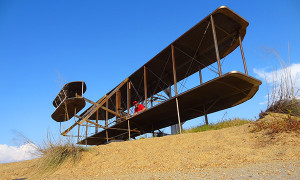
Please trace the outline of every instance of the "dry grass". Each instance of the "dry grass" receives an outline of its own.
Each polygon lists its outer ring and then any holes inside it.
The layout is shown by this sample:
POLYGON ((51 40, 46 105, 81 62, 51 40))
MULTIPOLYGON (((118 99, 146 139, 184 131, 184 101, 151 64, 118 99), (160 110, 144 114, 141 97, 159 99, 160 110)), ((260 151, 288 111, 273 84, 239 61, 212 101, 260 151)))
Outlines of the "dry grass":
POLYGON ((300 118, 293 116, 290 115, 273 113, 263 119, 261 119, 255 122, 253 122, 252 127, 250 130, 250 132, 257 132, 265 130, 268 130, 269 133, 274 134, 272 133, 289 132, 293 131, 296 132, 300 132, 300 118))
MULTIPOLYGON (((292 74, 290 66, 290 60, 287 61, 289 62, 285 62, 274 49, 271 49, 272 53, 274 53, 278 58, 280 60, 281 68, 280 70, 275 70, 272 76, 273 79, 270 85, 271 87, 271 92, 268 92, 268 105, 266 111, 260 113, 258 117, 262 118, 266 115, 271 112, 276 113, 283 113, 288 114, 294 116, 300 117, 300 100, 298 99, 297 98, 299 90, 296 89, 295 84, 295 78, 297 77, 293 77, 292 74)), ((269 83, 267 79, 266 80, 267 84, 269 83)))
POLYGON ((254 121, 247 119, 233 118, 235 119, 232 119, 224 120, 218 123, 214 124, 205 125, 193 127, 184 130, 183 133, 191 133, 207 131, 212 130, 216 130, 220 129, 225 128, 236 126, 240 126, 254 121))
POLYGON ((47 139, 43 141, 42 145, 37 144, 33 142, 22 134, 18 134, 25 140, 25 143, 29 143, 33 145, 34 148, 35 146, 34 156, 39 157, 36 167, 37 167, 38 174, 51 173, 58 169, 62 164, 68 160, 73 161, 73 165, 81 159, 82 152, 87 151, 89 151, 89 148, 81 147, 83 146, 78 146, 73 142, 71 138, 65 137, 61 137, 57 140, 56 141, 48 130, 47 136, 47 139))
POLYGON ((56 142, 51 141, 47 141, 43 146, 39 148, 39 152, 43 154, 43 155, 40 162, 39 169, 43 171, 54 170, 59 167, 67 160, 72 160, 74 164, 75 163, 79 161, 81 157, 81 153, 84 151, 88 151, 88 148, 85 148, 80 146, 76 146, 72 141, 68 140, 60 140, 56 142))
POLYGON ((292 99, 282 99, 275 102, 270 105, 265 112, 261 112, 259 116, 260 116, 260 118, 264 117, 266 115, 271 112, 275 113, 279 113, 288 114, 292 116, 295 116, 300 117, 300 100, 295 98, 290 98, 292 99))

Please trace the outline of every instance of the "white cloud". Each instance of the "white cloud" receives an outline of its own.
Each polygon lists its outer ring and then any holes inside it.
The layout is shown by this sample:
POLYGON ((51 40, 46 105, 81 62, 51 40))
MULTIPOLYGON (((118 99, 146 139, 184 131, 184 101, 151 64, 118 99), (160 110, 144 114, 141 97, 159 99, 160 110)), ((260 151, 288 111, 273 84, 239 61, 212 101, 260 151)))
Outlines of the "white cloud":
POLYGON ((5 144, 0 144, 0 163, 6 163, 32 159, 37 158, 35 145, 29 143, 27 144, 25 144, 18 147, 16 146, 9 146, 5 144))
POLYGON ((256 75, 260 78, 264 80, 269 84, 271 84, 274 82, 278 84, 284 79, 281 78, 286 78, 287 73, 289 76, 290 74, 290 78, 293 82, 295 88, 295 92, 300 89, 300 63, 296 64, 293 64, 284 68, 278 70, 268 71, 264 70, 266 69, 258 69, 254 68, 253 70, 256 75))

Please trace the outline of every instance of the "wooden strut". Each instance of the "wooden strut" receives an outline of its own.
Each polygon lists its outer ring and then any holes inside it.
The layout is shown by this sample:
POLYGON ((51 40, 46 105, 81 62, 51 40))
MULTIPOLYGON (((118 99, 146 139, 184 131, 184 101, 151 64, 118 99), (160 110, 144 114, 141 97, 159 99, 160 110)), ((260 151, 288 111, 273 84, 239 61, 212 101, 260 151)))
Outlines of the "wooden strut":
POLYGON ((147 70, 145 65, 144 68, 144 88, 145 102, 145 107, 147 110, 147 70))
POLYGON ((87 147, 87 139, 88 125, 88 121, 86 121, 86 127, 85 140, 85 144, 87 147))
POLYGON ((108 99, 113 96, 116 92, 117 91, 130 79, 128 78, 126 78, 123 82, 118 85, 109 95, 104 97, 102 101, 96 106, 95 106, 93 110, 88 113, 86 113, 86 116, 82 119, 80 119, 70 127, 62 133, 61 134, 61 135, 65 135, 69 132, 78 124, 80 124, 80 125, 86 121, 91 116, 100 108, 101 108, 104 103, 107 102, 108 99))
POLYGON ((175 46, 171 45, 172 55, 172 59, 173 71, 174 85, 175 92, 175 96, 177 96, 178 92, 177 94, 177 79, 176 72, 175 57, 174 47, 175 46))
MULTIPOLYGON (((113 129, 117 130, 128 131, 128 129, 117 128, 107 127, 101 125, 89 120, 85 121, 88 122, 96 126, 107 130, 108 129, 113 129)), ((136 132, 141 132, 139 130, 134 129, 132 130, 129 131, 136 132)))
POLYGON ((129 140, 131 139, 130 128, 130 123, 129 119, 130 115, 129 110, 130 112, 130 98, 131 100, 130 95, 131 86, 130 88, 130 82, 127 82, 127 115, 128 129, 128 136, 129 140))
POLYGON ((223 75, 222 74, 220 60, 218 45, 218 41, 217 40, 215 27, 214 20, 211 14, 210 18, 212 26, 213 37, 214 41, 216 55, 218 66, 219 76, 223 75))
MULTIPOLYGON (((74 120, 76 122, 76 106, 74 111, 74 120)), ((79 142, 79 128, 78 128, 78 138, 77 138, 77 143, 79 142)), ((79 126, 78 126, 79 127, 79 126)))
MULTIPOLYGON (((106 112, 105 119, 105 123, 106 133, 106 137, 107 143, 109 139, 108 134, 108 129, 107 131, 108 125, 108 111, 104 111, 106 112)), ((108 110, 108 105, 109 101, 107 101, 106 103, 106 107, 108 110)))
MULTIPOLYGON (((215 44, 214 44, 210 46, 209 46, 205 49, 204 50, 197 53, 198 55, 199 53, 199 57, 202 56, 207 59, 211 62, 213 62, 213 60, 212 60, 206 56, 204 54, 210 50, 211 50, 211 48, 215 47, 215 44)), ((230 38, 233 38, 231 37, 236 36, 236 32, 235 32, 233 33, 232 33, 229 35, 218 41, 218 44, 221 44, 230 38)), ((189 53, 182 50, 178 47, 174 47, 178 49, 185 54, 191 58, 195 59, 199 64, 199 61, 201 61, 195 58, 192 57, 195 55, 192 55, 189 53)), ((187 62, 182 64, 177 68, 180 68, 184 66, 188 63, 190 63, 188 60, 187 62)), ((191 50, 190 48, 189 50, 191 50)), ((202 65, 204 65, 203 63, 202 65)))
POLYGON ((65 104, 65 110, 66 114, 65 112, 66 116, 65 117, 67 118, 66 121, 69 120, 69 115, 66 101, 64 102, 65 104))
POLYGON ((221 98, 217 98, 206 110, 205 105, 203 105, 203 111, 205 118, 206 125, 208 125, 208 118, 207 113, 220 99, 221 98))
MULTIPOLYGON (((99 114, 98 116, 99 110, 97 110, 96 115, 96 122, 98 125, 98 120, 99 116, 98 118, 99 114)), ((98 127, 95 127, 95 133, 98 133, 98 127)))
POLYGON ((181 123, 179 111, 178 99, 176 96, 176 102, 177 112, 179 127, 179 132, 181 135, 182 131, 181 123))
POLYGON ((78 136, 77 143, 79 143, 79 139, 80 131, 80 125, 78 125, 78 136))
MULTIPOLYGON (((175 46, 171 45, 172 55, 173 72, 174 81, 175 95, 175 96, 179 95, 178 94, 177 89, 177 82, 176 71, 175 56, 174 47, 175 46)), ((176 97, 176 103, 177 111, 178 121, 179 127, 179 131, 180 135, 182 133, 182 129, 181 125, 180 116, 178 102, 178 98, 176 97)))
POLYGON ((200 81, 200 85, 203 84, 202 76, 201 69, 199 66, 199 75, 200 81))
MULTIPOLYGON (((116 111, 115 111, 108 109, 108 107, 105 107, 101 106, 100 108, 113 114, 119 117, 126 119, 127 118, 121 115, 121 114, 117 112, 118 111, 116 107, 116 111)), ((98 105, 98 104, 84 97, 82 97, 84 100, 96 106, 98 105)), ((98 112, 98 110, 96 111, 98 112)), ((97 114, 98 117, 98 113, 97 114)))
POLYGON ((247 74, 248 76, 248 72, 245 58, 243 49, 241 36, 239 33, 239 41, 240 49, 243 61, 244 68, 246 76, 247 74))
POLYGON ((119 109, 121 108, 121 93, 119 89, 117 92, 116 90, 116 106, 115 110, 116 120, 120 117, 121 117, 119 109))
POLYGON ((208 124, 208 119, 206 111, 205 106, 203 106, 203 110, 205 118, 205 122, 207 126, 208 124))

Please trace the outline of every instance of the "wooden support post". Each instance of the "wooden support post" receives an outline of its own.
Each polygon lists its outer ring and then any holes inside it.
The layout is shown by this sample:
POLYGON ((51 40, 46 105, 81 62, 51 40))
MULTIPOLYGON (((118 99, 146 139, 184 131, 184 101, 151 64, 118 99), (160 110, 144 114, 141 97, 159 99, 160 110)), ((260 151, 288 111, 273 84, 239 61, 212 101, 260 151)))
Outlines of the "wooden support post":
POLYGON ((176 96, 176 100, 177 114, 178 118, 179 130, 180 135, 182 133, 182 129, 180 117, 179 110, 178 99, 176 96))
MULTIPOLYGON (((108 134, 108 129, 107 131, 108 125, 108 111, 105 111, 106 113, 105 125, 106 131, 106 139, 108 143, 108 137, 109 139, 108 134)), ((106 103, 106 107, 108 110, 108 105, 109 101, 107 99, 106 103)))
MULTIPOLYGON (((99 111, 98 109, 97 111, 96 114, 97 112, 96 117, 96 122, 98 125, 99 113, 98 115, 99 111)), ((98 127, 96 125, 95 129, 95 133, 98 133, 98 127)))
POLYGON ((147 110, 147 75, 146 70, 147 72, 146 66, 144 66, 144 87, 145 101, 145 107, 147 110))
MULTIPOLYGON (((175 46, 171 45, 172 55, 173 72, 174 84, 175 92, 175 96, 179 95, 178 94, 177 89, 177 80, 176 71, 175 56, 174 47, 175 46)), ((181 135, 182 131, 181 126, 180 115, 179 110, 178 99, 176 96, 176 100, 177 114, 178 118, 179 132, 181 135)))
POLYGON ((154 127, 152 123, 152 134, 154 138, 155 136, 154 127))
POLYGON ((205 106, 203 107, 204 109, 203 108, 204 112, 205 120, 206 125, 208 125, 208 119, 205 106))
MULTIPOLYGON (((119 89, 116 93, 116 113, 119 114, 119 110, 121 106, 121 92, 119 89)), ((116 118, 119 118, 119 116, 116 116, 116 118)))
POLYGON ((79 143, 80 130, 80 125, 78 125, 78 134, 77 143, 79 143))
POLYGON ((88 126, 88 122, 86 120, 86 127, 85 140, 85 144, 87 147, 87 140, 88 126))
POLYGON ((128 118, 128 127, 129 139, 130 141, 131 135, 130 130, 131 132, 130 127, 130 123, 128 118))
POLYGON ((241 53, 243 61, 244 68, 245 70, 245 74, 248 75, 248 70, 247 69, 246 62, 243 49, 241 36, 239 33, 239 41, 241 53))
POLYGON ((212 26, 213 37, 214 41, 216 55, 218 66, 219 76, 223 75, 222 74, 221 68, 220 59, 219 53, 218 46, 217 38, 215 28, 214 20, 211 14, 210 18, 212 26))
POLYGON ((204 83, 203 82, 202 77, 201 68, 199 66, 199 72, 200 84, 204 83))
POLYGON ((175 46, 171 45, 172 54, 172 58, 173 70, 174 86, 175 92, 175 96, 177 96, 177 82, 176 69, 175 58, 174 47, 175 46))
POLYGON ((130 94, 131 86, 130 82, 127 82, 127 115, 128 127, 128 131, 129 141, 131 137, 130 130, 130 124, 129 120, 130 114, 130 102, 131 104, 130 99, 131 99, 130 94))
POLYGON ((127 82, 127 118, 131 117, 130 116, 130 110, 131 96, 130 98, 131 90, 131 86, 130 82, 127 82))
POLYGON ((65 118, 67 118, 66 121, 69 120, 69 117, 67 105, 66 100, 65 102, 65 110, 66 114, 65 118))

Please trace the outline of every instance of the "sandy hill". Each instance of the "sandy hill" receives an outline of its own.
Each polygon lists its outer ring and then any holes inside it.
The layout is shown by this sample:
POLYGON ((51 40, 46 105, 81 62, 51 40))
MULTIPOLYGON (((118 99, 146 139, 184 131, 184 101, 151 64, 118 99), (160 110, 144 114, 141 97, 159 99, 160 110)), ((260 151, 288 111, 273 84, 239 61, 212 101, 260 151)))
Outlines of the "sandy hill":
MULTIPOLYGON (((80 161, 75 164, 68 162, 64 163, 58 170, 51 174, 47 174, 42 178, 49 179, 204 179, 216 179, 225 178, 244 179, 271 178, 298 179, 300 176, 300 136, 299 132, 295 132, 271 133, 267 130, 253 133, 248 131, 252 128, 252 124, 246 124, 242 126, 202 132, 144 139, 113 143, 94 147, 88 152, 84 152, 80 161)), ((38 176, 33 176, 35 172, 35 165, 38 160, 30 160, 21 162, 5 164, 0 164, 0 169, 1 179, 16 179, 36 177, 38 176)))

